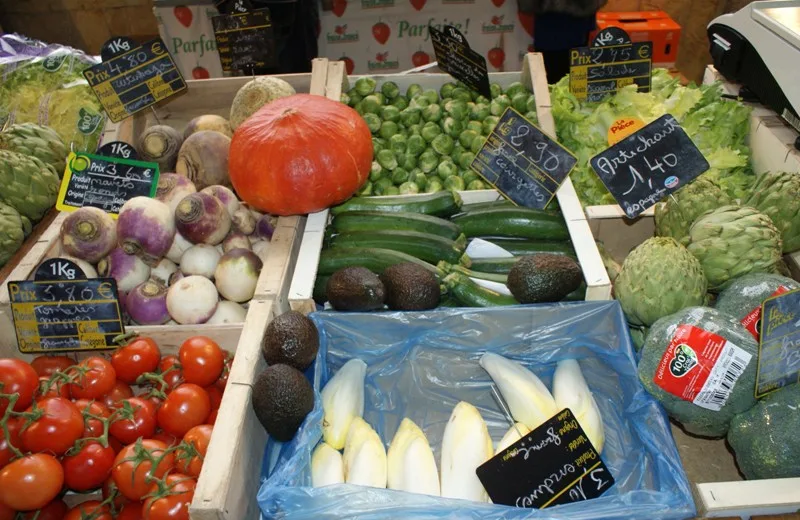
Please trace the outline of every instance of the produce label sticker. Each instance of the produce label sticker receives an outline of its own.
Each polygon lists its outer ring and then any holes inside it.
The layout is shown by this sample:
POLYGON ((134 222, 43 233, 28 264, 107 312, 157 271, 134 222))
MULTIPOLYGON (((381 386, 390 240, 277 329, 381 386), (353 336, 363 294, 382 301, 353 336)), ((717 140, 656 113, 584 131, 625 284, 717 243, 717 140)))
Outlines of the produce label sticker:
POLYGON ((475 472, 494 503, 517 507, 542 509, 551 506, 581 501, 599 497, 614 485, 615 480, 570 409, 564 409, 546 422, 477 468, 475 472))
POLYGON ((186 84, 172 57, 161 39, 157 38, 92 67, 83 72, 84 76, 113 122, 118 122, 151 106, 186 90, 186 84))
POLYGON ((590 164, 601 180, 625 212, 628 218, 634 218, 666 196, 676 191, 709 169, 709 163, 672 115, 666 114, 591 158, 590 164))
POLYGON ((755 397, 759 398, 769 393, 790 384, 800 382, 800 289, 767 298, 762 305, 760 329, 760 338, 756 382, 755 397))
POLYGON ((277 56, 269 9, 265 8, 252 11, 215 16, 211 19, 223 72, 239 72, 254 73, 259 70, 277 65, 277 56))
MULTIPOLYGON (((761 324, 762 306, 760 305, 753 309, 745 318, 741 320, 741 324, 749 331, 757 341, 760 341, 760 330, 761 324)), ((789 288, 782 285, 769 296, 772 297, 789 292, 789 288)))
POLYGON ((517 205, 538 209, 542 209, 550 202, 561 185, 577 163, 577 159, 572 153, 542 131, 510 106, 503 114, 471 164, 471 168, 479 174, 502 194, 517 205))
POLYGON ((124 331, 116 282, 113 278, 85 279, 83 273, 75 263, 63 258, 53 258, 40 265, 34 281, 10 281, 7 285, 18 346, 21 353, 54 353, 66 351, 81 351, 116 348, 113 339, 124 331))
POLYGON ((479 53, 471 49, 464 35, 457 29, 451 25, 445 25, 441 31, 429 25, 428 29, 431 39, 438 67, 449 74, 457 80, 461 81, 487 98, 491 98, 491 93, 487 67, 485 58, 479 53))
POLYGON ((741 376, 750 362, 753 355, 718 335, 688 324, 681 324, 677 328, 659 364, 653 379, 656 384, 667 392, 703 408, 718 412, 727 401, 737 381, 741 376))
POLYGON ((642 42, 632 43, 627 33, 618 27, 609 27, 599 32, 593 41, 591 47, 583 47, 572 49, 570 55, 569 87, 571 93, 579 99, 594 102, 602 101, 605 97, 628 85, 637 84, 639 92, 649 92, 651 87, 652 61, 652 42, 642 42))
POLYGON ((159 164, 98 155, 72 152, 67 159, 67 163, 56 204, 56 208, 62 211, 73 211, 85 206, 95 207, 105 211, 115 218, 126 201, 137 196, 155 197, 159 175, 159 164))
POLYGON ((609 146, 613 145, 644 127, 645 123, 637 118, 622 118, 615 121, 609 128, 607 135, 607 141, 609 146))

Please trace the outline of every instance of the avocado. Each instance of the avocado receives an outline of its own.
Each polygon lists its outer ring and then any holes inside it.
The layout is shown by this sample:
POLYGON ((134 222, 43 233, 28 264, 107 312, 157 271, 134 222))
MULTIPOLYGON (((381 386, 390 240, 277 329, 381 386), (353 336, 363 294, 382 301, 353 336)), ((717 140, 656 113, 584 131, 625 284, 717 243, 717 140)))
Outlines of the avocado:
POLYGON ((580 286, 583 280, 583 276, 579 265, 572 258, 563 255, 545 254, 535 254, 521 257, 510 269, 507 282, 507 286, 514 297, 521 303, 557 302, 561 300, 580 286))
POLYGON ((311 320, 301 313, 296 311, 288 311, 274 318, 267 327, 262 345, 262 354, 268 365, 281 364, 286 364, 304 372, 312 363, 316 357, 319 347, 319 337, 317 328, 311 320))
POLYGON ((384 270, 380 277, 386 289, 386 302, 390 309, 406 311, 423 310, 436 308, 439 304, 441 292, 438 280, 432 272, 415 263, 405 262, 391 266, 384 270))
POLYGON ((328 301, 337 311, 368 311, 384 309, 385 288, 378 276, 367 268, 359 266, 349 266, 332 273, 327 285, 326 292, 328 301))
POLYGON ((312 386, 300 371, 288 365, 282 364, 276 364, 268 367, 257 378, 252 390, 252 405, 258 419, 268 434, 277 441, 284 442, 291 440, 307 415, 311 412, 314 406, 314 394, 312 386))

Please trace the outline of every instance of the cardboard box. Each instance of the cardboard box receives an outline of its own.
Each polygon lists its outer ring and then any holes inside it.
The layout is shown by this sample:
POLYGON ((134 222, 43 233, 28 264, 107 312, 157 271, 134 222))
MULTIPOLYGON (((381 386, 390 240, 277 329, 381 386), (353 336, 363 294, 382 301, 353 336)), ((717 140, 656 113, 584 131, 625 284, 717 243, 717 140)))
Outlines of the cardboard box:
MULTIPOLYGON (((653 41, 653 65, 659 67, 674 68, 677 55, 681 31, 681 27, 663 11, 640 11, 638 12, 597 12, 597 19, 598 31, 610 26, 620 27, 626 31, 633 42, 653 41)), ((590 35, 590 39, 594 37, 595 32, 590 35)))

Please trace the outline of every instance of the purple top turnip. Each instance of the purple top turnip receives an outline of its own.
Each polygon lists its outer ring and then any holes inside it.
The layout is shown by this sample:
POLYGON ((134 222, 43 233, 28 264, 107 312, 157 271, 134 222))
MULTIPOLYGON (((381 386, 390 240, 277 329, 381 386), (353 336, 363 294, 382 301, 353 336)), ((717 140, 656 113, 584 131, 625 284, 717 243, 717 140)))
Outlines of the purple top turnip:
POLYGON ((233 249, 222 256, 216 268, 214 276, 217 290, 225 299, 239 303, 249 301, 254 295, 259 275, 263 264, 260 258, 250 250, 244 249, 233 249))
POLYGON ((125 299, 125 306, 128 314, 135 323, 142 325, 160 325, 165 323, 171 319, 167 309, 167 304, 166 302, 168 290, 167 286, 157 281, 151 279, 139 285, 129 292, 125 299))
POLYGON ((228 233, 231 227, 230 216, 222 203, 215 197, 206 193, 199 192, 184 197, 178 205, 175 211, 175 223, 179 232, 192 243, 197 244, 203 243, 213 245, 220 244, 228 233))
POLYGON ((197 192, 195 185, 185 176, 175 173, 161 173, 156 190, 156 199, 163 202, 169 206, 173 213, 179 202, 187 195, 197 192))
POLYGON ((145 264, 142 260, 135 256, 126 254, 123 249, 117 247, 109 255, 98 263, 98 271, 101 276, 114 278, 117 283, 118 290, 126 292, 130 291, 138 285, 147 280, 150 274, 150 267, 145 264))
POLYGON ((82 207, 68 215, 63 221, 60 232, 63 249, 67 254, 94 264, 107 255, 117 246, 117 239, 116 224, 110 215, 100 209, 92 207, 82 207))

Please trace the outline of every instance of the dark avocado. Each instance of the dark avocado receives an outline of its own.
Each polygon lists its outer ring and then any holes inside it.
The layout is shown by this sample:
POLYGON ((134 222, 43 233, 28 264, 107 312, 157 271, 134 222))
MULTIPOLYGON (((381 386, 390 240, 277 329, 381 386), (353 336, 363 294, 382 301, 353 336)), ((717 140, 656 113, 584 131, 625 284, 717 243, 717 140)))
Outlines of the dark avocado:
POLYGON ((278 441, 285 442, 292 439, 306 417, 314 407, 314 394, 312 386, 302 373, 289 365, 281 364, 275 364, 264 370, 256 379, 252 392, 252 403, 256 416, 270 437, 278 441))
POLYGON ((266 330, 262 347, 262 354, 268 365, 281 364, 287 364, 301 371, 305 371, 315 359, 319 348, 319 338, 317 328, 311 320, 301 313, 296 311, 288 311, 272 320, 266 330))
POLYGON ((432 272, 414 263, 407 262, 393 265, 384 270, 380 277, 386 289, 386 302, 390 309, 406 311, 425 310, 436 308, 439 304, 441 291, 438 280, 432 272))
POLYGON ((339 270, 332 274, 327 285, 326 292, 329 303, 338 311, 368 311, 384 309, 385 289, 383 284, 376 274, 366 268, 358 266, 351 266, 339 270))
POLYGON ((577 262, 567 256, 550 254, 536 254, 521 257, 514 265, 509 272, 507 286, 514 297, 521 303, 558 302, 578 288, 584 280, 580 267, 577 262))

